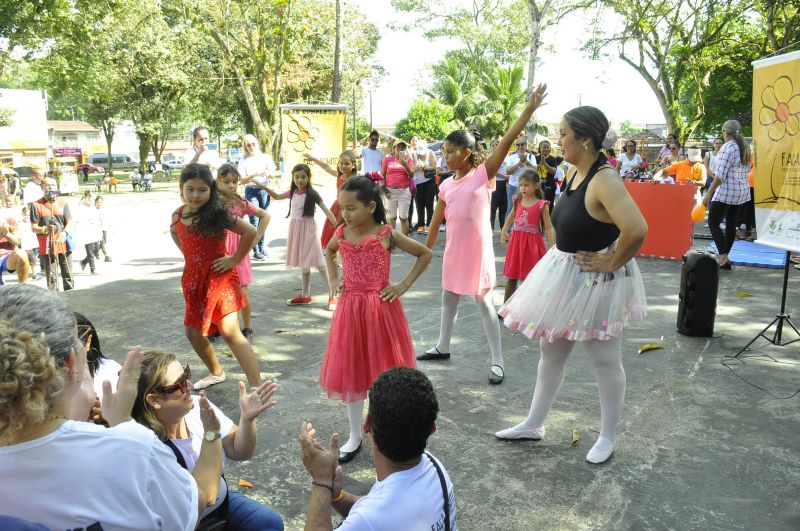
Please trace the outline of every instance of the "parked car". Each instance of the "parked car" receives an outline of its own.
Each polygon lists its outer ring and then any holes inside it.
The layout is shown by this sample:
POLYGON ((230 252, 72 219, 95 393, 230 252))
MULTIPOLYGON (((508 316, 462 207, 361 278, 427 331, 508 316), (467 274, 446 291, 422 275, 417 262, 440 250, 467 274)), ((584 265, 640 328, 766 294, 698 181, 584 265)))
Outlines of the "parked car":
MULTIPOLYGON (((139 165, 138 161, 134 160, 129 156, 124 154, 112 154, 113 168, 117 170, 131 170, 137 168, 139 165)), ((107 153, 96 153, 89 156, 88 163, 105 168, 109 167, 109 161, 107 153)))
POLYGON ((441 155, 441 148, 444 142, 445 141, 435 141, 437 142, 432 142, 428 145, 428 149, 433 150, 437 158, 441 155))
MULTIPOLYGON (((102 173, 106 170, 103 167, 94 165, 89 163, 85 163, 89 166, 88 172, 91 174, 98 173, 102 173)), ((78 171, 81 172, 83 164, 78 164, 77 167, 78 171)))

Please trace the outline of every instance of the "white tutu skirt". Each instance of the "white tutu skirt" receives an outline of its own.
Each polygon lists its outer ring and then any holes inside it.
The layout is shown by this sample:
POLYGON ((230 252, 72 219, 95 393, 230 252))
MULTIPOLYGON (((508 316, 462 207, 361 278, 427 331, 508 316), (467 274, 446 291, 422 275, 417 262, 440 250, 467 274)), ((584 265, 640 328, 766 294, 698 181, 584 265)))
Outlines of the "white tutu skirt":
POLYGON ((620 337, 625 326, 631 321, 642 320, 647 314, 646 298, 641 274, 634 259, 613 273, 582 272, 572 253, 560 251, 554 246, 541 259, 513 295, 499 311, 507 327, 521 332, 529 338, 541 337, 551 342, 562 338, 574 341, 581 341, 593 339, 602 340, 620 337))

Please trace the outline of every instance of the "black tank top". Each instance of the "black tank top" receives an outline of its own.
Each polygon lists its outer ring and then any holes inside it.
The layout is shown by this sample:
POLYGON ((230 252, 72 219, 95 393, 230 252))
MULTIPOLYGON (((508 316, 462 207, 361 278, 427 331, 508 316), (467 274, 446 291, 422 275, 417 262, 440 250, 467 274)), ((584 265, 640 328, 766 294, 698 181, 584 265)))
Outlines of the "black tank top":
POLYGON ((592 217, 586 209, 585 200, 586 191, 590 182, 596 173, 604 166, 608 165, 606 157, 601 153, 595 163, 591 166, 585 179, 580 183, 576 189, 570 190, 576 174, 573 174, 560 198, 556 202, 552 214, 552 221, 556 235, 556 245, 558 249, 564 252, 574 253, 580 251, 597 252, 611 245, 619 236, 620 232, 616 225, 599 221, 592 217))

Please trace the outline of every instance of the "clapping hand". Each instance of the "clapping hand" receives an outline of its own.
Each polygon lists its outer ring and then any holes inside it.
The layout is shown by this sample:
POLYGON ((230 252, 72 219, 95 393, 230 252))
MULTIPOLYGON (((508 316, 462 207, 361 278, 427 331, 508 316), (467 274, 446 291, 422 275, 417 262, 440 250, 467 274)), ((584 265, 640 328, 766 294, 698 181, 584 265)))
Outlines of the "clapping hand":
POLYGON ((141 371, 143 352, 138 346, 128 353, 120 371, 116 391, 112 390, 111 383, 107 380, 103 382, 103 389, 102 408, 103 416, 111 427, 130 420, 132 408, 136 398, 138 382, 141 371))
POLYGON ((327 483, 335 479, 335 475, 338 464, 338 448, 339 436, 337 432, 331 436, 329 449, 325 450, 322 446, 316 439, 316 432, 313 426, 310 422, 302 422, 300 433, 298 440, 300 446, 302 462, 314 480, 327 483))
POLYGON ((239 381, 239 398, 240 410, 242 421, 251 421, 256 419, 262 412, 276 404, 276 401, 272 399, 277 390, 277 385, 270 380, 266 380, 262 384, 255 388, 248 395, 244 382, 239 381))
POLYGON ((200 391, 200 399, 199 403, 200 409, 200 416, 204 431, 220 432, 220 421, 205 395, 205 390, 200 391))

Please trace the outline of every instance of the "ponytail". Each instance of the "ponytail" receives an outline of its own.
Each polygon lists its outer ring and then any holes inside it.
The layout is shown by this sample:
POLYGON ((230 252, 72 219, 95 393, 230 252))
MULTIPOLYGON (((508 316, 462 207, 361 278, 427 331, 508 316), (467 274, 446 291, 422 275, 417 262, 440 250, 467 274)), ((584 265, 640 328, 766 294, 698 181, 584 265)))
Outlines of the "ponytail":
POLYGON ((737 121, 732 119, 725 122, 723 126, 723 131, 735 140, 740 152, 740 158, 741 164, 746 166, 750 161, 750 149, 741 131, 741 124, 737 121))

